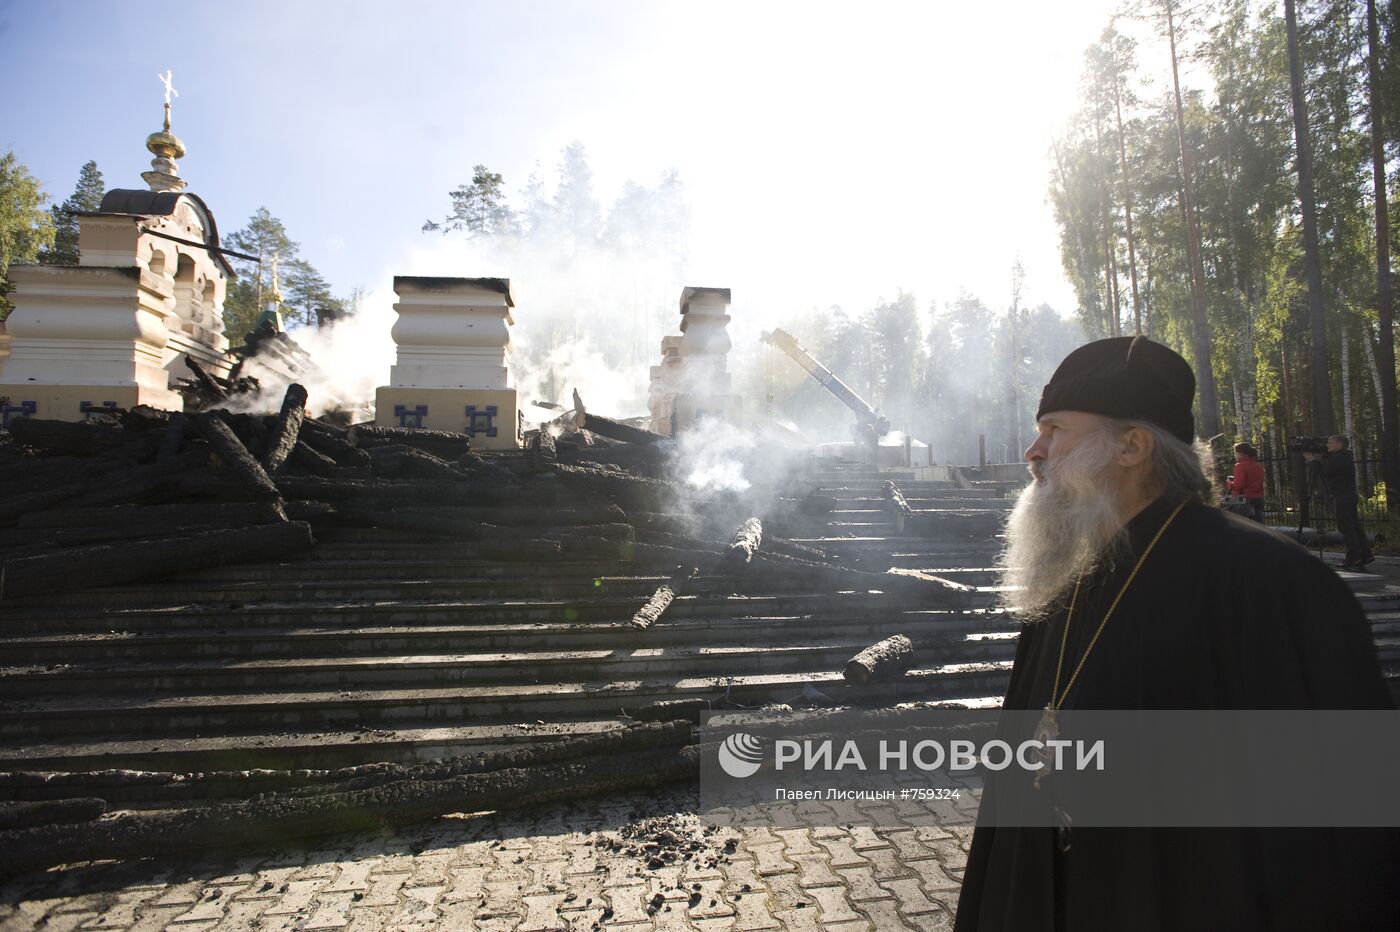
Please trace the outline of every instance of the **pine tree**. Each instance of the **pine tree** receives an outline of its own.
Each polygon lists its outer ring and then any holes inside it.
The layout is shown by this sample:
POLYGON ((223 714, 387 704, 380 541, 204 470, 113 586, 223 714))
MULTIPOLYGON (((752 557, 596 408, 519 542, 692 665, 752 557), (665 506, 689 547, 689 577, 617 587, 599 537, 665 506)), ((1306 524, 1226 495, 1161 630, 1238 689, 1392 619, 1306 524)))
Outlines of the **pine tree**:
POLYGON ((79 262, 79 213, 97 211, 106 192, 102 177, 95 161, 90 160, 82 166, 75 191, 61 204, 51 208, 52 223, 55 231, 53 244, 40 255, 40 261, 46 264, 65 266, 76 266, 79 262))

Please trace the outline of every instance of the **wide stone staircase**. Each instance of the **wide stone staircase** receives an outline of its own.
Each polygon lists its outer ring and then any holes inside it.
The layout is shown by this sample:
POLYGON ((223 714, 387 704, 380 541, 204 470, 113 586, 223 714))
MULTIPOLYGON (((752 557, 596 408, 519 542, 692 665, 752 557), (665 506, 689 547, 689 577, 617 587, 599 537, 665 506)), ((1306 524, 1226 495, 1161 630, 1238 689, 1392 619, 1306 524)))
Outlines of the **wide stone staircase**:
MULTIPOLYGON (((912 589, 857 589, 795 577, 734 570, 705 575, 650 629, 632 628, 630 618, 676 567, 647 548, 603 554, 572 551, 531 562, 497 560, 487 547, 402 531, 316 525, 316 549, 298 560, 185 573, 158 583, 79 590, 6 601, 0 609, 0 770, 87 771, 115 768, 177 772, 338 767, 377 761, 412 761, 622 727, 654 702, 694 699, 709 707, 885 705, 932 700, 993 704, 1004 689, 1015 642, 1016 624, 990 607, 997 539, 930 532, 937 522, 919 522, 920 536, 902 535, 886 489, 892 481, 915 513, 997 516, 1010 506, 1000 487, 913 480, 912 474, 831 462, 811 469, 805 480, 830 508, 768 522, 765 532, 818 549, 842 564, 880 572, 892 567, 923 572, 966 588, 961 608, 936 607, 912 589), (840 670, 857 651, 894 633, 910 636, 917 648, 915 669, 895 683, 847 686, 840 670)), ((1350 577, 1371 617, 1392 683, 1400 670, 1400 590, 1376 576, 1350 577)))

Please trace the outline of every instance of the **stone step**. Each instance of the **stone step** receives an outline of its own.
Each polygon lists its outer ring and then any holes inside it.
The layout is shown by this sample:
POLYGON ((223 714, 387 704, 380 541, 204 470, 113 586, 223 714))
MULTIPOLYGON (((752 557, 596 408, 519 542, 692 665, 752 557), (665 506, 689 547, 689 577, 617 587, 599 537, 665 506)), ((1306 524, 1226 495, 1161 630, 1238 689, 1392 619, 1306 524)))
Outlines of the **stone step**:
MULTIPOLYGON (((600 597, 589 600, 394 600, 379 602, 364 600, 329 600, 294 602, 251 601, 235 607, 220 603, 198 603, 155 609, 101 611, 100 606, 71 606, 48 615, 15 618, 4 625, 7 634, 67 632, 74 634, 103 634, 115 631, 196 630, 219 624, 241 627, 280 628, 311 625, 347 629, 391 625, 495 624, 531 622, 547 626, 587 621, 628 623, 644 601, 634 595, 616 598, 600 597)), ((695 595, 681 598, 668 610, 667 618, 727 618, 803 614, 837 610, 865 616, 877 612, 915 610, 928 607, 920 596, 849 592, 845 593, 794 593, 754 596, 695 595)))
MULTIPOLYGON (((348 689, 433 688, 460 685, 547 683, 580 678, 598 682, 659 676, 726 676, 837 670, 871 643, 868 638, 832 638, 793 643, 756 637, 744 644, 654 646, 618 649, 566 650, 548 648, 543 644, 524 652, 345 656, 170 661, 163 663, 67 663, 47 669, 0 667, 0 698, 24 703, 48 696, 206 693, 211 694, 348 689)), ((966 663, 1012 659, 1015 647, 1014 635, 996 639, 909 631, 915 640, 915 664, 966 663)))
POLYGON ((837 638, 863 638, 870 642, 896 634, 933 629, 942 634, 1016 631, 1015 623, 1002 614, 973 612, 956 614, 912 611, 851 612, 831 611, 792 615, 759 615, 741 618, 667 617, 643 632, 624 622, 546 625, 532 623, 344 628, 308 626, 273 629, 227 626, 103 633, 76 637, 48 634, 0 639, 0 654, 12 667, 89 662, 123 663, 191 659, 233 659, 315 656, 355 656, 404 653, 495 651, 524 651, 545 645, 558 649, 642 649, 656 646, 743 643, 758 631, 767 636, 816 641, 837 638))
POLYGON ((1001 662, 948 665, 915 670, 896 682, 850 687, 837 671, 690 677, 649 677, 626 681, 511 684, 396 689, 304 691, 291 694, 271 693, 175 695, 171 696, 95 695, 53 697, 6 703, 0 709, 0 737, 11 754, 21 753, 28 741, 53 741, 58 736, 246 736, 287 729, 334 729, 548 721, 612 715, 660 700, 722 697, 744 706, 793 701, 810 686, 836 704, 864 704, 979 696, 1004 691, 1010 659, 1001 662))

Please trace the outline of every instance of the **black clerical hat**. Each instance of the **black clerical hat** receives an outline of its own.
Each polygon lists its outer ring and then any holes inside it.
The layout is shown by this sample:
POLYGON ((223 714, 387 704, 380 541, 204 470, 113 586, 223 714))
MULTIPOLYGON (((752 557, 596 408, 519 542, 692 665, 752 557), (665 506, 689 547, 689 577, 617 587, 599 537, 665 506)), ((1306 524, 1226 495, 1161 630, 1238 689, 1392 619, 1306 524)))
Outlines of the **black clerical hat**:
POLYGON ((1138 336, 1103 339, 1077 348, 1066 357, 1043 390, 1036 418, 1060 410, 1082 411, 1120 419, 1143 420, 1160 426, 1189 444, 1194 437, 1194 421, 1191 409, 1195 390, 1195 377, 1189 365, 1179 354, 1161 344, 1138 336))

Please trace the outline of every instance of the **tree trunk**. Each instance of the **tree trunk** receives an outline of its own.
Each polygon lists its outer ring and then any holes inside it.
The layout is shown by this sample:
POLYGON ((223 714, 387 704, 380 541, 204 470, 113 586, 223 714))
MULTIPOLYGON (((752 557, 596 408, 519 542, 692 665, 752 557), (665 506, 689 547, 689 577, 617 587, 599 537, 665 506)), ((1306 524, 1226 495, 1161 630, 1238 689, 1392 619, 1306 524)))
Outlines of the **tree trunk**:
POLYGON ((1379 58, 1381 52, 1375 0, 1367 0, 1368 56, 1368 82, 1376 235, 1377 302, 1379 321, 1379 356, 1384 378, 1380 380, 1381 393, 1379 397, 1382 424, 1381 453, 1380 457, 1388 510, 1400 513, 1400 428, 1397 424, 1397 394, 1393 322, 1393 301, 1390 268, 1388 220, 1388 200, 1379 58))
POLYGON ((1199 435, 1207 437, 1220 433, 1219 405, 1212 365, 1211 338, 1204 289, 1204 275, 1200 251, 1200 229, 1195 207, 1192 160, 1186 138, 1183 106, 1179 80, 1173 10, 1173 0, 1167 0, 1166 5, 1178 138, 1183 179, 1183 206, 1186 217, 1187 248, 1192 302, 1191 339, 1200 400, 1199 435))
POLYGON ((1113 87, 1119 148, 1120 169, 1123 191, 1125 227, 1134 318, 1134 335, 1143 335, 1143 322, 1136 267, 1136 252, 1132 208, 1132 201, 1126 161, 1126 152, 1121 109, 1121 96, 1120 79, 1115 66, 1113 87))
POLYGON ((1304 235, 1306 280, 1308 285, 1309 307, 1308 321, 1311 339, 1310 372, 1312 411, 1311 430, 1318 434, 1331 434, 1334 430, 1334 423, 1327 352, 1327 340, 1323 301, 1323 289, 1306 99, 1303 90, 1303 72, 1298 48, 1295 0, 1284 0, 1295 135, 1298 184, 1304 235))

